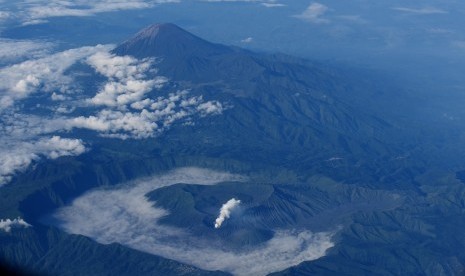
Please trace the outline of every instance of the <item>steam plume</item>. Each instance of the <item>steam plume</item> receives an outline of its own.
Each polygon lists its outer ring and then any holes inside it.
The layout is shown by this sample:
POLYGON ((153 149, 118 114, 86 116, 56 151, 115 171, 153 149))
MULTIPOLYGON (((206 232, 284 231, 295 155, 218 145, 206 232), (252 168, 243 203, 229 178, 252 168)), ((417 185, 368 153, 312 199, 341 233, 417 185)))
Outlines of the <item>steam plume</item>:
POLYGON ((222 206, 220 210, 220 214, 216 220, 215 223, 215 228, 220 228, 225 219, 229 218, 231 213, 234 208, 238 206, 241 202, 240 200, 236 200, 235 198, 232 198, 224 204, 222 206))

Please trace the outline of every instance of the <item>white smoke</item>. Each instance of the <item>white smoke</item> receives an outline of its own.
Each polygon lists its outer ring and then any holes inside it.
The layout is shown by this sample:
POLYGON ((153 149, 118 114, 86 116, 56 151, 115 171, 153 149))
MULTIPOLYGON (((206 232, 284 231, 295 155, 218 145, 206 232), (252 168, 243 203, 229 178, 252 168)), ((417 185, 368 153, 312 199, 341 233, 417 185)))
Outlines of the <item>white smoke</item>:
POLYGON ((216 220, 215 223, 215 228, 220 228, 225 219, 227 219, 230 217, 231 213, 241 202, 240 200, 236 200, 235 198, 232 198, 224 204, 222 206, 220 210, 220 214, 216 220))
POLYGON ((12 220, 10 219, 1 219, 0 222, 0 230, 2 230, 6 232, 10 232, 13 227, 22 227, 26 228, 32 226, 26 222, 21 218, 18 217, 18 218, 12 220))

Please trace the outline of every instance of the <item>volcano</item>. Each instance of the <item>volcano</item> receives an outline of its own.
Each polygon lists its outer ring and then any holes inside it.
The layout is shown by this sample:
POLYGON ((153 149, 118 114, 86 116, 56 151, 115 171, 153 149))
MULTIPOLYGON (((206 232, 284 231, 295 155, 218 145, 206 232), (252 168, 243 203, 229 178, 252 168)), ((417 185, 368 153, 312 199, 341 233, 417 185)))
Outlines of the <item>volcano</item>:
POLYGON ((151 25, 141 30, 131 38, 117 47, 113 52, 119 55, 131 55, 138 58, 159 57, 166 59, 183 59, 197 57, 206 57, 228 53, 232 51, 229 47, 219 44, 211 43, 190 33, 174 24, 168 23, 151 25))
POLYGON ((138 58, 157 58, 161 61, 158 66, 161 73, 176 79, 193 80, 212 80, 218 75, 213 73, 216 71, 218 66, 217 61, 234 52, 232 48, 219 44, 211 43, 192 34, 174 24, 168 23, 162 24, 155 24, 143 29, 131 38, 114 49, 113 53, 123 56, 128 55, 138 58))

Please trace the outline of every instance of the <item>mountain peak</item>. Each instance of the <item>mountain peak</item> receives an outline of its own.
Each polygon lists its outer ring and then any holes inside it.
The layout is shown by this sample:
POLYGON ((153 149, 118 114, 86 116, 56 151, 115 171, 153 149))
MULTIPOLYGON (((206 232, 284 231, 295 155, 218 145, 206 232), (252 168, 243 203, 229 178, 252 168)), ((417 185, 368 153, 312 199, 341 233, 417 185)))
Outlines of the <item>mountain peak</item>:
POLYGON ((207 56, 224 53, 230 51, 230 48, 222 45, 211 43, 201 38, 194 35, 172 23, 162 23, 160 24, 154 24, 147 27, 138 32, 134 36, 117 47, 113 52, 119 55, 131 55, 138 58, 155 57, 160 57, 164 59, 181 58, 188 58, 194 56, 207 56))
POLYGON ((188 32, 182 29, 176 25, 171 23, 156 23, 158 24, 153 24, 143 29, 136 34, 132 39, 157 39, 155 38, 159 35, 163 35, 165 33, 170 33, 174 34, 175 33, 187 35, 191 35, 188 32))

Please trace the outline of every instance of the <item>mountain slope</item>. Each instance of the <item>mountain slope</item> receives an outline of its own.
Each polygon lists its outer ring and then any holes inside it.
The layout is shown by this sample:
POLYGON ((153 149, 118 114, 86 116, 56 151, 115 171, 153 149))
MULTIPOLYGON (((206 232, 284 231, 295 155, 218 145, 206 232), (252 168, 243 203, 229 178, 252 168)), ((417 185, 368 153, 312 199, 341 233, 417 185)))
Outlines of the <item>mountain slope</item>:
MULTIPOLYGON (((187 137, 199 135, 196 139, 179 142, 190 144, 204 140, 208 136, 210 141, 224 141, 217 145, 237 148, 238 153, 229 152, 237 158, 239 154, 249 151, 246 147, 257 148, 257 152, 272 150, 295 155, 295 149, 301 154, 303 149, 320 161, 336 157, 360 159, 367 156, 393 154, 384 146, 382 141, 398 129, 376 115, 367 114, 358 106, 352 106, 340 100, 356 90, 342 82, 342 76, 337 75, 326 67, 285 56, 259 54, 240 49, 207 42, 171 24, 156 24, 148 27, 117 47, 113 52, 119 55, 130 55, 140 58, 161 58, 156 65, 161 75, 168 76, 176 88, 189 90, 208 99, 219 99, 230 107, 221 116, 205 121, 198 121, 199 131, 185 128, 174 128, 171 139, 175 141, 187 137)), ((202 148, 202 144, 198 144, 194 148, 202 148)))

